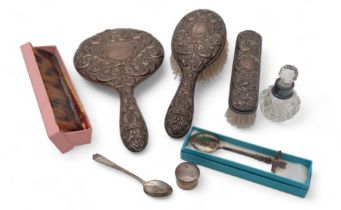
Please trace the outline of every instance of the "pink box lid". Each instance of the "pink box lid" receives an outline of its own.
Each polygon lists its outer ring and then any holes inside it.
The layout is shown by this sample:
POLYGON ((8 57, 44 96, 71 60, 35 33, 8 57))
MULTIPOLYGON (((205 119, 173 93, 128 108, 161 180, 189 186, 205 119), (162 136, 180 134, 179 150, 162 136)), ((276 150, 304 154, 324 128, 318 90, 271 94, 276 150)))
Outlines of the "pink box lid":
POLYGON ((31 82, 41 114, 46 130, 48 136, 51 140, 62 153, 64 153, 70 150, 75 146, 83 144, 87 144, 91 142, 91 126, 87 116, 82 105, 73 85, 64 63, 60 55, 56 46, 49 46, 33 47, 35 48, 39 48, 54 54, 62 68, 61 69, 65 79, 67 82, 71 91, 73 97, 77 103, 77 109, 81 112, 82 120, 86 127, 82 130, 69 132, 62 132, 59 128, 55 120, 54 113, 47 94, 44 83, 39 70, 38 65, 36 61, 31 43, 27 43, 21 46, 21 50, 24 58, 31 82))

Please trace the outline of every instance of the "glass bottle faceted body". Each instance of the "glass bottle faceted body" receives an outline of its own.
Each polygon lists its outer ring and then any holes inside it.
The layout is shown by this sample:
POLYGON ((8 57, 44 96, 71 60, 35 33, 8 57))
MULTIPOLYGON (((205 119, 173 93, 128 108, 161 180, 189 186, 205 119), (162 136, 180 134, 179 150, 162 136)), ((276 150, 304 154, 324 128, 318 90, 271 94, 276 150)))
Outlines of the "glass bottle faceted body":
POLYGON ((269 88, 262 91, 260 95, 260 106, 261 110, 266 117, 271 120, 277 122, 281 122, 292 118, 299 110, 301 101, 296 92, 297 91, 294 91, 292 97, 291 97, 287 99, 281 99, 276 97, 272 94, 272 90, 273 86, 270 86, 269 88))

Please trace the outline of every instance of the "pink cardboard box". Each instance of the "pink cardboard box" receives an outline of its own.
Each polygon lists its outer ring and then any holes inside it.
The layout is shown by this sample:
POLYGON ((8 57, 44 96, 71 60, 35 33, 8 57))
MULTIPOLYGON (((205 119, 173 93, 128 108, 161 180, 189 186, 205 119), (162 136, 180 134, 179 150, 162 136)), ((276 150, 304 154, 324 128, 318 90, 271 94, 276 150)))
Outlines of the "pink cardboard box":
POLYGON ((69 76, 66 69, 61 57, 56 47, 57 46, 51 46, 33 47, 30 42, 21 46, 21 50, 24 58, 29 75, 43 120, 48 136, 51 140, 62 153, 64 153, 70 150, 75 146, 83 144, 91 143, 91 126, 87 116, 82 105, 69 76), (39 69, 36 60, 33 50, 35 48, 44 50, 49 52, 55 55, 61 68, 61 71, 66 82, 70 89, 76 111, 81 120, 83 129, 75 131, 69 132, 64 132, 60 130, 58 125, 56 122, 52 107, 39 69))

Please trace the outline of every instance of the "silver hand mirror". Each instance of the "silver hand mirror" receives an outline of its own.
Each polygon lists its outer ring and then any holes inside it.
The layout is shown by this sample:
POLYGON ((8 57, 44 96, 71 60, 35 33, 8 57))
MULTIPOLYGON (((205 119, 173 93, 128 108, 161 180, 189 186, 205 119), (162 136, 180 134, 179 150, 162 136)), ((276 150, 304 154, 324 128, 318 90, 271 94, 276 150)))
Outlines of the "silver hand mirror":
POLYGON ((74 65, 78 72, 85 78, 93 82, 112 87, 120 94, 120 130, 121 138, 125 146, 131 151, 136 152, 143 150, 147 144, 148 138, 148 134, 146 125, 142 115, 137 105, 134 95, 134 88, 143 81, 153 74, 160 66, 164 57, 164 53, 163 48, 159 41, 150 34, 141 30, 129 29, 116 29, 112 30, 107 30, 91 37, 82 42, 75 54, 74 59, 74 65))

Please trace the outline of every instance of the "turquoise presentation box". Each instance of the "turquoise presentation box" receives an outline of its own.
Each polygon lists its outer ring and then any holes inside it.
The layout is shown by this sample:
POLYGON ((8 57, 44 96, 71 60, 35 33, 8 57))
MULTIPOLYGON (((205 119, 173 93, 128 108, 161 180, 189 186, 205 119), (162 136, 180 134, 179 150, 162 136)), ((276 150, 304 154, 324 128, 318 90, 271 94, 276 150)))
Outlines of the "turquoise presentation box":
POLYGON ((196 127, 192 127, 186 137, 181 150, 181 158, 186 161, 207 167, 215 170, 251 181, 257 183, 288 193, 301 197, 305 197, 310 185, 312 170, 312 161, 284 153, 282 153, 280 159, 295 164, 302 164, 307 170, 305 182, 301 182, 285 177, 269 172, 226 159, 216 156, 211 153, 206 153, 198 151, 191 147, 189 143, 192 133, 203 132, 214 134, 222 141, 242 148, 266 155, 274 157, 277 151, 259 146, 235 139, 196 127))

